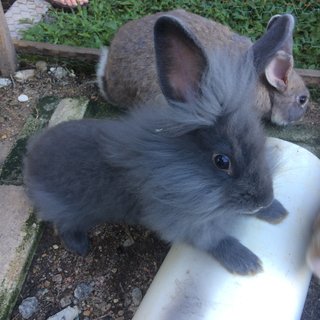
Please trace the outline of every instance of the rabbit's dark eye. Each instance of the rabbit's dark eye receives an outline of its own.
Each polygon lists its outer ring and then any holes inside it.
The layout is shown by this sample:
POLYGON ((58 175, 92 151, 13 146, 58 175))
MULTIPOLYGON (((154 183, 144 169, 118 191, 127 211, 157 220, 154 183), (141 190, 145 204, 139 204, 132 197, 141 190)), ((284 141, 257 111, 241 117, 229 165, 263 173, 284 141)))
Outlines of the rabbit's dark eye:
POLYGON ((306 103, 308 99, 308 97, 304 95, 298 97, 298 102, 302 105, 306 103))
POLYGON ((229 175, 231 172, 231 162, 228 156, 227 156, 223 154, 214 154, 213 157, 213 161, 216 167, 221 170, 226 171, 229 175))

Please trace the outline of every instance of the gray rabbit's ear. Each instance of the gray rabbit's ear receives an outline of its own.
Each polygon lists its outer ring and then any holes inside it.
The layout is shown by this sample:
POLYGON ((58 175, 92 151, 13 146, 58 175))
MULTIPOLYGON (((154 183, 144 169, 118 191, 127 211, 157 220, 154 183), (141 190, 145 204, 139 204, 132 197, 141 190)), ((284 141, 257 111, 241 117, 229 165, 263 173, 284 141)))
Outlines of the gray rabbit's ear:
POLYGON ((154 41, 158 76, 161 89, 166 98, 170 101, 186 102, 192 99, 200 93, 200 85, 202 77, 207 68, 208 64, 206 55, 203 49, 196 39, 183 25, 179 20, 171 16, 164 16, 157 19, 154 29, 154 41))
POLYGON ((284 91, 287 87, 288 77, 293 68, 293 58, 292 54, 293 38, 293 32, 295 24, 294 17, 290 14, 284 14, 282 15, 276 15, 271 18, 268 24, 266 33, 253 45, 254 59, 255 66, 259 74, 264 73, 268 82, 279 91, 284 91))

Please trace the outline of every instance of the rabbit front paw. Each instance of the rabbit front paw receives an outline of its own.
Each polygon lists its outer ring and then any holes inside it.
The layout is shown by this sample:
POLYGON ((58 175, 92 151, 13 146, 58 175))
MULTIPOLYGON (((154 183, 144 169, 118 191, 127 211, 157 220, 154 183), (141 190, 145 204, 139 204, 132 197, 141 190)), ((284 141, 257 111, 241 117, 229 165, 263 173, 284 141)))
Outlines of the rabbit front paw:
POLYGON ((222 239, 214 249, 212 253, 216 260, 222 265, 229 271, 236 274, 243 275, 253 275, 263 271, 262 264, 261 260, 252 252, 238 241, 238 240, 232 237, 227 237, 222 239))
POLYGON ((264 208, 257 212, 256 216, 257 218, 268 222, 273 224, 277 224, 281 222, 288 214, 288 212, 278 200, 274 199, 270 206, 264 208))

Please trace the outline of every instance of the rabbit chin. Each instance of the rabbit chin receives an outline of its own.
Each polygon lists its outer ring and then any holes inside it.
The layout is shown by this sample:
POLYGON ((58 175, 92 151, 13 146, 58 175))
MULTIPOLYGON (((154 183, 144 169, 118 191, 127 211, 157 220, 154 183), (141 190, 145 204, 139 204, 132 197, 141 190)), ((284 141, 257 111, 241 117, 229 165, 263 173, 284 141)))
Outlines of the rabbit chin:
POLYGON ((281 110, 273 110, 271 114, 271 121, 276 124, 280 126, 284 126, 301 121, 302 121, 305 111, 303 106, 299 106, 297 107, 291 106, 293 107, 290 107, 286 114, 281 110))
POLYGON ((271 117, 271 121, 276 124, 280 126, 284 126, 288 124, 289 122, 287 120, 283 119, 282 115, 278 113, 272 113, 271 117))

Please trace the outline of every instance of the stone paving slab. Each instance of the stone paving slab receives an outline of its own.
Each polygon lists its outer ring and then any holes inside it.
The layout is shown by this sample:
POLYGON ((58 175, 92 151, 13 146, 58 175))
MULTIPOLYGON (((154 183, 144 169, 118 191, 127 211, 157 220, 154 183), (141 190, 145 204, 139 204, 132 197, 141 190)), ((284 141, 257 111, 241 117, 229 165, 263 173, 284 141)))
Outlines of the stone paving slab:
POLYGON ((79 98, 75 99, 69 98, 65 98, 67 99, 62 99, 58 105, 49 122, 49 127, 56 125, 61 122, 64 121, 79 119, 82 119, 86 111, 89 101, 88 99, 84 98, 79 98))
POLYGON ((24 191, 22 186, 0 186, 0 187, 0 217, 1 221, 0 240, 0 319, 6 319, 7 314, 13 306, 14 302, 26 275, 25 271, 28 267, 32 251, 34 250, 35 244, 39 234, 40 227, 31 214, 32 208, 24 191))
POLYGON ((12 142, 8 141, 0 141, 0 169, 1 167, 9 153, 12 146, 12 142))
MULTIPOLYGON (((40 236, 41 226, 38 222, 33 213, 33 209, 25 193, 23 185, 12 185, 3 183, 0 187, 0 219, 1 223, 0 234, 0 320, 6 320, 10 314, 25 278, 36 247, 36 243, 40 236)), ((57 101, 50 97, 37 105, 37 110, 42 110, 41 114, 37 119, 37 123, 33 123, 32 116, 24 127, 16 144, 20 141, 24 140, 36 130, 41 129, 46 122, 51 118, 50 125, 55 125, 63 121, 74 119, 80 119, 85 115, 89 100, 85 98, 68 98, 57 101)))
POLYGON ((7 22, 11 37, 15 39, 21 39, 21 32, 29 28, 40 21, 42 17, 48 10, 51 6, 49 3, 43 0, 16 0, 13 4, 5 14, 7 22))

